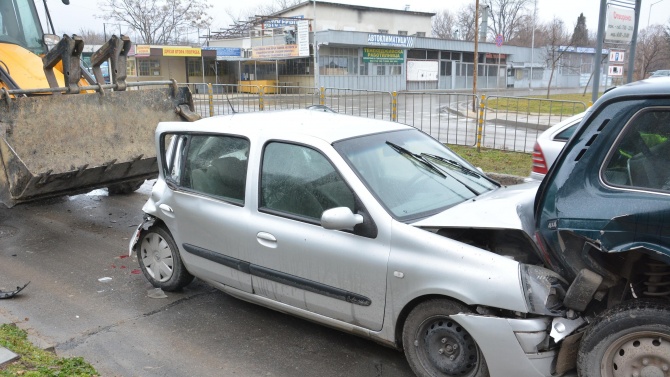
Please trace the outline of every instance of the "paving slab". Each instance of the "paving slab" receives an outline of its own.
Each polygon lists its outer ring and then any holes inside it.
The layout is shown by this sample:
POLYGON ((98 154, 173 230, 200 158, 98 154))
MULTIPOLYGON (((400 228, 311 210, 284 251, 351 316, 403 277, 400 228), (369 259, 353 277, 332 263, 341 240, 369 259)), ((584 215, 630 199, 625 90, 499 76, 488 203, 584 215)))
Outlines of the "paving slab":
POLYGON ((19 358, 19 357, 20 356, 4 347, 0 347, 0 367, 1 367, 6 364, 19 358))

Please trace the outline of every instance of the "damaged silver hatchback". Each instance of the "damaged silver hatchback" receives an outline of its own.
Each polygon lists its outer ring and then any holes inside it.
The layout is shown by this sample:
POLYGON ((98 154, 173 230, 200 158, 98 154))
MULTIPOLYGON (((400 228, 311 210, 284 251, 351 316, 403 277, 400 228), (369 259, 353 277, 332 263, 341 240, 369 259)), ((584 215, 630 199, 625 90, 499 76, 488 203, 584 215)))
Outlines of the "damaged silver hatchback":
POLYGON ((130 248, 137 253, 141 269, 152 284, 167 291, 178 290, 197 277, 235 297, 314 321, 403 350, 417 376, 548 376, 556 374, 562 340, 583 322, 561 306, 567 284, 558 274, 537 265, 538 256, 518 252, 535 248, 529 236, 535 187, 503 188, 437 141, 410 126, 331 113, 299 110, 242 114, 210 118, 191 123, 160 123, 156 132, 160 175, 144 208, 145 218, 132 239, 130 248))

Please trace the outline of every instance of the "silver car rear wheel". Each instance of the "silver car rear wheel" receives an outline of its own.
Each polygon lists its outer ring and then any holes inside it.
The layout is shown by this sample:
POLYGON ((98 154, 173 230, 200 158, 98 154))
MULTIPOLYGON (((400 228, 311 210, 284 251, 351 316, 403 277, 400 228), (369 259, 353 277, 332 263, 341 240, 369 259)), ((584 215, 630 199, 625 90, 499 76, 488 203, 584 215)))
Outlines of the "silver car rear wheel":
POLYGON ((163 227, 158 226, 150 229, 142 234, 139 244, 138 259, 141 268, 146 278, 151 282, 153 286, 169 291, 179 290, 188 284, 193 280, 193 276, 186 270, 180 256, 176 245, 170 234, 163 227))

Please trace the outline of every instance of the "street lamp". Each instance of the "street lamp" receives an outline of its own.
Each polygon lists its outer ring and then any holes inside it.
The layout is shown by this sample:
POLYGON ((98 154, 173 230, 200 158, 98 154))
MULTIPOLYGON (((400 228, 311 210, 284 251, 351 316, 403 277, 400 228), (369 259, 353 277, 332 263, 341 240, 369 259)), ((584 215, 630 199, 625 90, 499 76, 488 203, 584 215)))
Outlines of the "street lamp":
POLYGON ((650 22, 651 8, 652 10, 653 5, 657 4, 665 0, 659 0, 655 2, 651 4, 650 3, 649 10, 647 26, 647 30, 648 29, 650 22))

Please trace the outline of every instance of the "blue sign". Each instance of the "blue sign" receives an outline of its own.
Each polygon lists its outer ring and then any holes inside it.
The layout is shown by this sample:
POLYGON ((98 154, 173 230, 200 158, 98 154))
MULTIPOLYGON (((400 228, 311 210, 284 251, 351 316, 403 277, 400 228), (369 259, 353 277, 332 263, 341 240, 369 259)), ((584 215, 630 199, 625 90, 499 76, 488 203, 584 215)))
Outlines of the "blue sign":
POLYGON ((499 34, 500 35, 497 35, 495 39, 496 45, 497 47, 501 47, 503 44, 504 40, 503 36, 499 34))
POLYGON ((299 15, 297 16, 293 16, 290 18, 281 18, 269 20, 264 23, 264 28, 269 29, 279 28, 288 26, 293 25, 297 25, 297 22, 304 18, 304 15, 299 15))
POLYGON ((203 50, 215 50, 216 52, 216 56, 231 57, 240 57, 242 53, 242 49, 240 48, 224 47, 204 47, 203 50))

